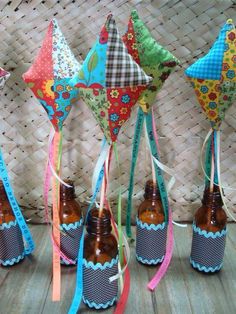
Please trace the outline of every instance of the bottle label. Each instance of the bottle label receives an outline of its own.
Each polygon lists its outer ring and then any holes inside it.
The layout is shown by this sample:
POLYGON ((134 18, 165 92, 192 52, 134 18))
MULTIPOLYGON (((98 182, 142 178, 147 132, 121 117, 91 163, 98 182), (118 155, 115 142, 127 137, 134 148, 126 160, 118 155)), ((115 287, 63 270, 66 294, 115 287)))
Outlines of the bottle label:
POLYGON ((136 225, 137 229, 136 238, 136 259, 144 264, 155 265, 162 262, 164 258, 166 250, 167 232, 167 228, 168 224, 165 222, 156 225, 154 224, 149 225, 149 224, 141 222, 137 217, 136 220, 136 225))
POLYGON ((118 254, 117 257, 112 259, 111 261, 104 264, 98 263, 94 264, 92 261, 87 262, 87 260, 83 258, 83 299, 84 303, 88 305, 90 308, 103 309, 107 308, 112 305, 117 301, 118 293, 118 284, 117 279, 110 283, 109 278, 117 274, 118 272, 118 254))
POLYGON ((24 250, 24 245, 20 228, 19 227, 16 220, 8 223, 4 223, 0 225, 0 265, 6 266, 10 266, 18 262, 23 259, 25 255, 24 250))
MULTIPOLYGON (((79 245, 83 230, 83 220, 81 217, 80 221, 74 223, 66 224, 65 223, 60 225, 60 230, 62 231, 61 236, 61 245, 60 243, 62 253, 71 260, 75 262, 75 264, 77 263, 77 259, 79 247, 79 245)), ((66 260, 61 258, 61 264, 70 265, 70 263, 66 260)))
POLYGON ((226 239, 226 234, 227 232, 226 227, 220 232, 208 232, 199 228, 193 223, 193 236, 191 254, 190 258, 190 262, 192 266, 200 271, 209 272, 214 272, 219 270, 222 268, 226 239))

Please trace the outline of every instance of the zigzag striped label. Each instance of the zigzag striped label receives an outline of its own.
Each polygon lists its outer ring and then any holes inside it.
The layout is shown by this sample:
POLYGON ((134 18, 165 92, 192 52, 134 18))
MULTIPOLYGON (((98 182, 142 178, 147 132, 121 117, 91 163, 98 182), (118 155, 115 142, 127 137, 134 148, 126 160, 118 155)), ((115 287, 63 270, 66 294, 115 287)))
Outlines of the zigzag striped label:
POLYGON ((222 266, 223 262, 224 253, 226 240, 226 231, 219 233, 214 237, 214 233, 205 231, 198 228, 194 225, 193 230, 193 236, 191 253, 190 262, 192 266, 200 271, 207 272, 214 272, 220 270, 222 266))
POLYGON ((156 225, 151 225, 149 226, 145 223, 144 225, 137 217, 136 221, 137 225, 136 244, 136 254, 137 260, 145 264, 151 265, 155 265, 162 262, 166 251, 167 229, 167 223, 160 224, 156 225))
POLYGON ((19 262, 20 260, 24 258, 24 245, 22 237, 21 231, 16 221, 14 223, 4 224, 4 228, 1 228, 1 224, 0 227, 0 265, 6 266, 10 266, 14 264, 19 262))
POLYGON ((118 272, 118 256, 110 262, 107 262, 104 264, 99 263, 95 264, 91 262, 87 262, 84 258, 83 267, 83 299, 84 303, 88 305, 90 308, 103 309, 107 308, 115 303, 117 299, 118 291, 118 284, 117 279, 110 283, 109 278, 117 274, 118 272))

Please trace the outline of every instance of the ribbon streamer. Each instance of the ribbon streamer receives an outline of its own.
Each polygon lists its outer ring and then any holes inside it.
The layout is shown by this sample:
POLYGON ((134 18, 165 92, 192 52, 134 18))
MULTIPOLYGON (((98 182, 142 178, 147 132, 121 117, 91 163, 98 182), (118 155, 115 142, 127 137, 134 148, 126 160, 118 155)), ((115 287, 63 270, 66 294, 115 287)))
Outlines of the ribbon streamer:
POLYGON ((132 238, 131 222, 132 202, 133 195, 134 181, 134 175, 138 154, 138 152, 140 144, 141 135, 143 127, 144 115, 143 111, 139 106, 136 122, 135 132, 134 135, 132 147, 132 153, 131 166, 129 182, 128 195, 127 207, 126 212, 126 233, 129 238, 132 238))
POLYGON ((15 217, 19 226, 20 229, 23 237, 25 241, 25 246, 24 251, 25 255, 29 255, 30 254, 34 251, 35 247, 35 245, 29 229, 22 214, 21 210, 15 197, 10 182, 8 175, 6 166, 3 157, 1 149, 0 150, 0 175, 9 201, 15 217))
MULTIPOLYGON (((174 239, 173 235, 172 212, 168 202, 168 198, 164 180, 161 169, 155 162, 156 170, 156 176, 161 198, 163 209, 167 211, 168 215, 167 214, 168 220, 168 234, 166 246, 166 251, 164 259, 160 267, 153 278, 148 284, 147 288, 153 291, 157 286, 161 280, 164 276, 169 266, 173 253, 174 239)), ((149 139, 150 148, 153 156, 156 159, 152 159, 159 161, 158 142, 158 138, 157 138, 155 122, 153 112, 150 112, 146 117, 145 123, 146 123, 145 133, 147 141, 149 139)), ((167 167, 169 172, 173 175, 173 172, 167 167)))

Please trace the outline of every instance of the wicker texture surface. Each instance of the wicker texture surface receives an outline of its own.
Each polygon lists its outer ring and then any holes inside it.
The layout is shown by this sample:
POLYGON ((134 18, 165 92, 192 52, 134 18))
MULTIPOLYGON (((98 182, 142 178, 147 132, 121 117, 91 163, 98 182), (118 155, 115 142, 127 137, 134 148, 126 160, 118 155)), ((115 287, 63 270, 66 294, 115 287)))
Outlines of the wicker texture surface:
MULTIPOLYGON (((45 112, 20 77, 32 63, 40 47, 50 20, 55 17, 70 46, 78 60, 85 57, 95 40, 108 12, 113 12, 121 33, 125 31, 131 9, 136 8, 140 16, 146 23, 154 37, 180 60, 182 65, 168 79, 159 94, 154 107, 160 141, 162 162, 175 169, 177 182, 170 193, 170 201, 174 214, 174 219, 183 221, 192 220, 193 211, 199 207, 203 189, 203 175, 200 165, 200 153, 202 144, 210 126, 201 110, 193 90, 183 74, 185 68, 207 52, 213 43, 221 27, 229 17, 236 21, 236 8, 235 1, 174 0, 170 1, 107 0, 101 1, 63 1, 18 0, 0 2, 0 32, 1 36, 0 57, 0 66, 11 72, 11 77, 7 82, 1 97, 1 110, 0 139, 5 159, 18 201, 26 209, 25 213, 35 221, 41 221, 40 209, 44 208, 42 199, 44 169, 47 156, 47 145, 50 125, 45 112)), ((65 124, 64 131, 62 173, 64 177, 69 177, 75 181, 77 196, 82 203, 91 195, 91 175, 100 150, 102 133, 91 113, 81 100, 74 107, 65 124)), ((228 111, 222 126, 221 164, 222 178, 224 185, 236 188, 236 135, 235 131, 236 121, 236 108, 234 104, 228 111)), ((118 137, 118 146, 121 163, 121 180, 123 192, 123 208, 125 209, 131 154, 132 137, 134 132, 136 110, 118 137)), ((136 172, 134 194, 134 206, 137 207, 142 198, 145 181, 150 177, 151 172, 149 155, 143 138, 136 172)), ((113 161, 110 176, 111 181, 109 195, 114 212, 118 187, 117 170, 113 161)), ((224 190, 230 210, 236 208, 236 193, 231 190, 224 190)))

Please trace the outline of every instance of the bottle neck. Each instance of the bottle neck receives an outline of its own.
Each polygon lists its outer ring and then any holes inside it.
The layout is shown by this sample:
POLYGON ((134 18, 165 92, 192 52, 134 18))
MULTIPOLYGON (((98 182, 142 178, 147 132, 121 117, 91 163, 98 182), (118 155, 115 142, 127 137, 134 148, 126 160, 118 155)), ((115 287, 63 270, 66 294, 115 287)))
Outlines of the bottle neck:
POLYGON ((160 200, 160 193, 158 187, 152 180, 148 180, 146 183, 145 188, 144 198, 148 200, 153 200, 155 201, 160 200))
POLYGON ((110 235, 112 229, 111 224, 111 216, 109 211, 105 209, 102 209, 102 211, 100 214, 99 211, 97 208, 93 208, 88 215, 87 230, 88 233, 93 235, 100 236, 110 235))
POLYGON ((2 201, 8 201, 8 199, 4 186, 2 181, 0 181, 0 201, 4 202, 2 201))
POLYGON ((72 187, 68 187, 63 184, 60 185, 60 199, 61 201, 72 200, 76 198, 75 194, 75 190, 73 181, 67 180, 64 181, 72 187))
POLYGON ((211 193, 208 187, 206 190, 205 188, 203 199, 202 201, 203 205, 207 206, 208 207, 213 209, 211 210, 215 210, 223 207, 223 203, 220 192, 221 191, 215 190, 212 192, 211 193))

